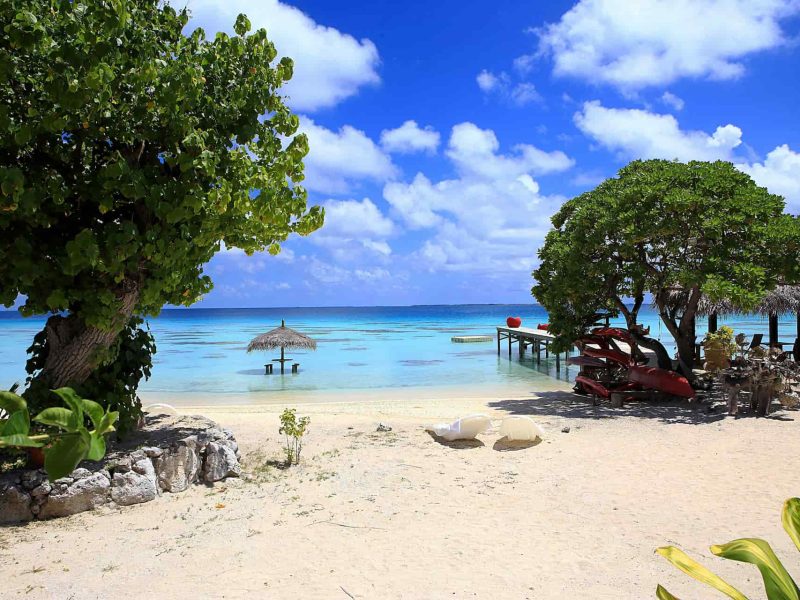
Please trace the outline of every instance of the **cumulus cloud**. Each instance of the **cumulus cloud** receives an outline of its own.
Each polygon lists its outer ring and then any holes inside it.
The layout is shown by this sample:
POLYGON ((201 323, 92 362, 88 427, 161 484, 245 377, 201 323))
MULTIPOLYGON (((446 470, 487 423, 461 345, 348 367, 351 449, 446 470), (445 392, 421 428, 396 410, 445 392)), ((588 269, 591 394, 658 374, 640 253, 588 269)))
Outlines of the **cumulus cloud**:
POLYGON ((683 161, 696 160, 730 160, 734 149, 741 144, 742 129, 730 124, 720 126, 711 134, 701 131, 686 131, 681 129, 677 120, 672 115, 655 113, 640 109, 626 109, 606 108, 596 101, 584 103, 582 110, 574 114, 574 122, 582 132, 606 148, 616 151, 624 157, 646 159, 653 158, 676 159, 683 161))
POLYGON ((635 90, 650 86, 666 85, 681 78, 733 79, 741 76, 745 70, 743 60, 749 55, 777 47, 787 42, 780 21, 800 12, 800 3, 796 0, 640 0, 634 3, 627 0, 581 0, 562 16, 560 20, 539 30, 539 54, 552 56, 555 75, 578 77, 593 83, 607 83, 624 90, 635 90))
POLYGON ((364 258, 364 254, 371 255, 389 256, 392 251, 386 239, 394 234, 396 227, 392 220, 385 216, 381 211, 368 197, 362 200, 329 200, 323 203, 325 210, 325 225, 309 239, 312 243, 325 247, 338 259, 344 262, 353 262, 364 258))
POLYGON ((290 56, 294 61, 294 77, 283 90, 289 97, 288 103, 293 109, 306 112, 333 106, 356 93, 364 86, 375 85, 381 81, 377 70, 380 62, 377 47, 368 39, 359 40, 334 28, 319 24, 300 10, 276 0, 189 0, 188 5, 192 15, 189 28, 201 26, 208 32, 231 31, 237 15, 241 13, 247 14, 254 28, 266 28, 269 38, 275 45, 279 56, 290 56))
POLYGON ((351 236, 364 235, 374 237, 385 237, 390 235, 394 228, 392 221, 383 215, 378 208, 368 197, 361 201, 353 200, 330 200, 324 203, 325 211, 325 223, 320 233, 327 235, 351 236))
POLYGON ((800 214, 800 152, 793 151, 788 145, 784 144, 769 152, 763 162, 750 164, 740 164, 739 168, 751 175, 758 184, 767 188, 770 192, 784 196, 787 201, 787 210, 795 214, 800 214))
POLYGON ((574 161, 561 151, 546 152, 530 144, 518 144, 512 148, 513 153, 508 155, 498 153, 499 143, 494 131, 481 129, 471 122, 464 122, 453 127, 446 154, 451 159, 462 174, 479 176, 486 178, 515 178, 524 174, 544 174, 566 170, 573 165, 574 161))
POLYGON ((502 75, 498 76, 484 69, 476 76, 476 81, 480 89, 485 92, 490 92, 503 85, 502 75))
POLYGON ((386 152, 401 153, 425 152, 431 154, 435 153, 440 141, 439 133, 429 126, 422 128, 413 120, 407 120, 399 128, 388 130, 383 130, 380 138, 382 147, 386 152))
POLYGON ((431 233, 411 256, 430 271, 467 271, 491 276, 502 271, 529 272, 535 261, 536 251, 549 227, 549 217, 564 198, 543 196, 533 177, 534 173, 568 169, 573 161, 561 153, 547 153, 528 145, 515 146, 512 154, 501 154, 499 142, 493 131, 480 129, 470 122, 453 127, 446 154, 460 174, 458 178, 433 181, 423 173, 418 173, 411 182, 390 182, 384 188, 384 197, 407 228, 431 233))
POLYGON ((308 189, 330 194, 348 193, 355 181, 368 180, 383 182, 395 176, 398 171, 388 155, 370 138, 362 131, 346 124, 337 131, 333 131, 317 124, 310 118, 304 116, 301 120, 300 131, 308 135, 310 150, 304 161, 306 178, 303 183, 308 189))
MULTIPOLYGON (((534 84, 527 82, 521 82, 514 84, 510 76, 504 71, 498 74, 495 74, 484 69, 476 76, 476 81, 480 89, 487 95, 494 94, 508 101, 517 106, 524 106, 533 102, 540 102, 542 99, 534 84)), ((518 67, 515 61, 515 68, 522 73, 521 67, 518 67)))
POLYGON ((662 95, 660 99, 662 103, 672 108, 677 111, 681 111, 685 107, 685 102, 679 97, 666 90, 662 95))

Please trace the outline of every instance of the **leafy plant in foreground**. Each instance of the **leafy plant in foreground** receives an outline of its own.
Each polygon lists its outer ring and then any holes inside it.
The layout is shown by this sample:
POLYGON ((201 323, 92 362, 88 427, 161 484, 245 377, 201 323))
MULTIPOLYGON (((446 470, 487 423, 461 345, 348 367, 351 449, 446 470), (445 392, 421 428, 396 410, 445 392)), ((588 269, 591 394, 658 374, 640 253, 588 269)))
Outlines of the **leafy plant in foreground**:
MULTIPOLYGON (((754 564, 759 570, 763 579, 767 600, 800 600, 800 590, 796 584, 766 541, 755 538, 742 538, 720 545, 714 545, 709 548, 714 555, 732 560, 754 564)), ((658 548, 656 551, 683 572, 723 593, 734 600, 748 600, 744 594, 692 559, 678 548, 671 546, 658 548)), ((782 525, 796 546, 800 551, 800 498, 790 498, 784 504, 782 514, 782 525)), ((659 584, 655 595, 661 600, 679 600, 659 584)))
POLYGON ((45 458, 44 467, 51 482, 72 472, 82 460, 101 460, 106 452, 105 434, 113 431, 119 413, 106 411, 96 402, 81 398, 70 388, 61 388, 52 391, 69 407, 51 407, 43 410, 32 420, 44 426, 57 428, 54 432, 35 433, 31 431, 31 419, 25 399, 12 392, 0 391, 0 407, 6 414, 0 421, 0 449, 44 448, 45 458), (86 428, 86 416, 95 429, 86 428))
POLYGON ((285 444, 286 462, 287 466, 299 463, 302 446, 302 438, 311 419, 307 416, 298 419, 296 415, 296 409, 290 409, 286 408, 280 416, 281 427, 279 429, 279 434, 285 435, 285 444))

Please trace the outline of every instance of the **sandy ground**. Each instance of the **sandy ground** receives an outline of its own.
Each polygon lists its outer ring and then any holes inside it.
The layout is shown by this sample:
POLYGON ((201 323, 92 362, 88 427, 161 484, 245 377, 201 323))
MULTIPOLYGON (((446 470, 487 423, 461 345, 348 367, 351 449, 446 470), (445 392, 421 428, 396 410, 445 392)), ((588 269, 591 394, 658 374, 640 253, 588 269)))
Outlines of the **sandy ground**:
POLYGON ((800 493, 797 465, 800 448, 798 413, 780 412, 769 418, 728 418, 684 405, 633 405, 620 409, 593 407, 561 390, 522 398, 450 399, 437 402, 368 400, 300 405, 299 411, 312 417, 301 466, 280 470, 281 440, 277 433, 280 406, 212 407, 182 410, 206 414, 236 432, 250 477, 159 498, 149 504, 0 529, 0 595, 4 598, 448 598, 652 598, 658 581, 682 598, 717 598, 709 590, 678 572, 653 551, 659 545, 678 544, 754 598, 764 597, 756 568, 711 557, 707 546, 745 535, 767 538, 795 576, 800 574, 798 555, 779 523, 782 500, 800 493), (425 423, 459 417, 479 409, 496 418, 494 429, 475 443, 440 444, 422 429, 425 423), (531 414, 548 432, 543 443, 511 449, 496 434, 500 419, 507 414, 531 414), (389 433, 375 432, 379 421, 392 425, 389 433))

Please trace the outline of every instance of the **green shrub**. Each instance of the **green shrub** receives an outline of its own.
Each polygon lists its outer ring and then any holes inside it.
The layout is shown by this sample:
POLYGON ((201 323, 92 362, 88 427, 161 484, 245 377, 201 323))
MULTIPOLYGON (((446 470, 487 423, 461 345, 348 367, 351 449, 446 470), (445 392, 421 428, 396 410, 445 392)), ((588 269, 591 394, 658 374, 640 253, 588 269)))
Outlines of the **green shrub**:
MULTIPOLYGON (((709 548, 713 554, 727 559, 754 564, 762 575, 767 600, 800 600, 800 590, 767 542, 756 538, 742 538, 720 545, 714 545, 709 548)), ((678 548, 671 546, 657 548, 657 552, 683 572, 723 593, 734 600, 747 600, 746 596, 716 575, 692 559, 678 548)), ((782 525, 796 546, 800 551, 800 498, 791 498, 784 503, 782 514, 782 525)), ((661 600, 678 600, 659 584, 655 595, 661 600)))
POLYGON ((0 418, 0 449, 44 448, 45 460, 44 466, 50 481, 66 476, 74 470, 82 460, 100 460, 105 456, 106 448, 105 435, 113 430, 119 413, 106 411, 96 402, 81 398, 71 388, 61 388, 51 391, 58 396, 67 407, 51 407, 40 411, 33 421, 42 427, 43 433, 32 432, 30 415, 25 399, 12 392, 0 391, 0 407, 5 415, 0 418), (93 429, 86 426, 87 417, 93 429))
POLYGON ((285 435, 285 446, 286 462, 287 466, 299 463, 302 446, 302 439, 310 422, 310 418, 306 416, 297 420, 296 410, 286 408, 280 416, 281 425, 279 429, 279 434, 285 435))

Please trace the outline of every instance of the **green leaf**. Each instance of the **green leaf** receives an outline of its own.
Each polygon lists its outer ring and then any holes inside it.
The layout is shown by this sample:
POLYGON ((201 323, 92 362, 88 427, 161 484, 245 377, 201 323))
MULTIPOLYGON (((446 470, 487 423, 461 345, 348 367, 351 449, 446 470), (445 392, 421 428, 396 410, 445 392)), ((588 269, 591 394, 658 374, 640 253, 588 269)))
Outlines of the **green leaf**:
POLYGON ((83 425, 83 403, 81 398, 77 395, 73 389, 67 387, 51 390, 61 398, 64 403, 70 408, 73 413, 70 429, 75 430, 83 425))
POLYGON ((119 411, 110 411, 104 415, 99 425, 96 429, 96 432, 99 436, 109 432, 114 431, 113 425, 117 420, 119 416, 119 411))
POLYGON ((664 588, 659 584, 656 589, 656 597, 660 600, 680 600, 673 595, 664 588))
POLYGON ((734 600, 748 600, 744 595, 712 572, 691 558, 681 550, 673 546, 657 548, 656 552, 665 558, 680 570, 697 580, 718 590, 734 600))
POLYGON ((89 449, 89 443, 82 435, 71 435, 57 440, 52 446, 45 451, 45 464, 44 466, 50 480, 53 481, 62 477, 69 475, 86 456, 89 449))
POLYGON ((22 397, 12 392, 6 391, 0 391, 0 408, 10 414, 17 412, 17 411, 27 409, 27 403, 22 397))
POLYGON ((786 531, 796 546, 800 551, 800 498, 795 497, 787 500, 784 504, 782 512, 782 523, 786 531))
POLYGON ((86 399, 82 399, 82 404, 84 412, 88 415, 95 429, 98 428, 104 415, 104 410, 100 404, 91 400, 86 399))
POLYGON ((30 429, 30 421, 27 409, 23 409, 11 414, 4 424, 2 431, 0 431, 0 435, 5 436, 22 435, 27 436, 30 429))
POLYGON ((87 455, 87 459, 97 461, 101 460, 105 456, 106 448, 106 444, 104 436, 95 434, 91 436, 89 449, 87 455))
POLYGON ((711 546, 710 550, 715 555, 732 560, 754 564, 761 573, 769 600, 800 600, 800 590, 766 541, 755 538, 743 538, 721 545, 711 546))
POLYGON ((14 434, 16 435, 0 436, 0 447, 42 447, 43 444, 30 438, 29 436, 21 434, 14 434))
POLYGON ((71 410, 61 407, 51 407, 41 411, 33 420, 39 423, 46 425, 58 427, 65 430, 72 430, 71 425, 73 412, 71 410))
POLYGON ((234 27, 235 33, 240 36, 244 36, 251 28, 251 23, 247 17, 247 16, 243 14, 238 14, 234 27))

